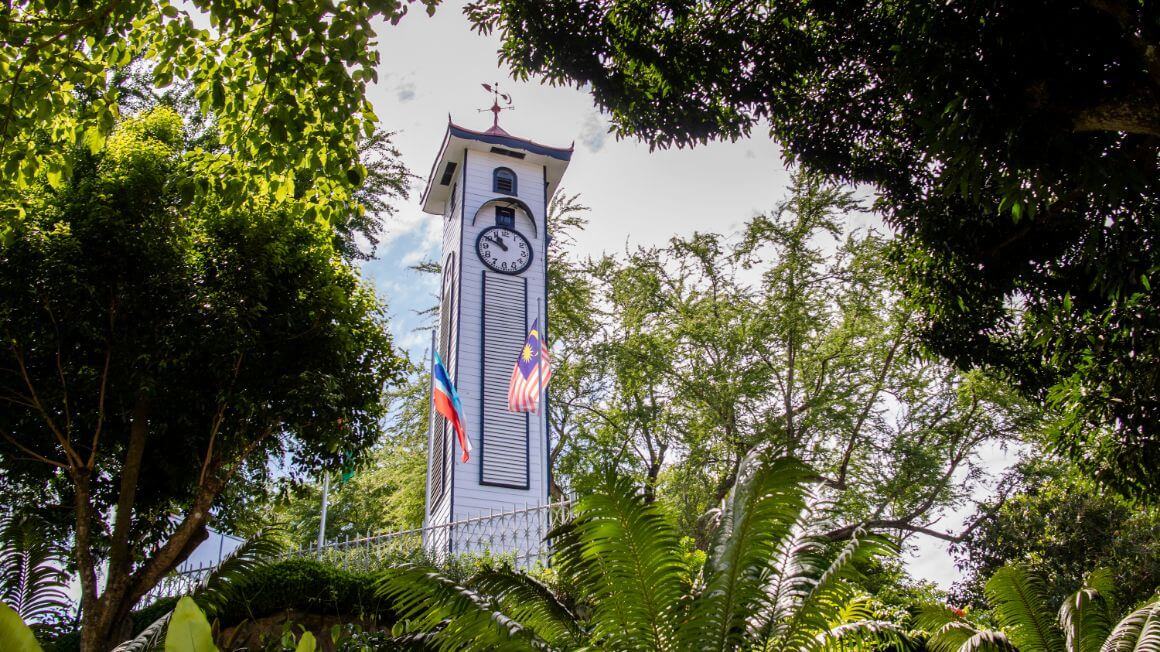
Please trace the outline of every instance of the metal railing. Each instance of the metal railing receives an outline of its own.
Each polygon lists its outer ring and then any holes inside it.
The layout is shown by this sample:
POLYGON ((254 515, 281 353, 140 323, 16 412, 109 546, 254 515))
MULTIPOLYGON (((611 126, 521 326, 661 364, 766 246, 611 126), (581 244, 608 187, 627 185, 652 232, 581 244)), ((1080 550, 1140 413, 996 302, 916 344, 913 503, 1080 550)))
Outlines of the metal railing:
MULTIPOLYGON (((442 524, 365 536, 331 540, 321 546, 313 545, 284 553, 281 558, 315 558, 346 570, 372 571, 398 563, 423 560, 441 564, 484 559, 509 563, 516 567, 527 569, 547 564, 550 551, 545 540, 548 532, 569 517, 572 502, 565 500, 547 504, 491 513, 442 524)), ((145 606, 163 598, 180 596, 192 592, 217 566, 218 562, 207 562, 197 566, 182 568, 166 577, 139 602, 138 607, 145 606)))

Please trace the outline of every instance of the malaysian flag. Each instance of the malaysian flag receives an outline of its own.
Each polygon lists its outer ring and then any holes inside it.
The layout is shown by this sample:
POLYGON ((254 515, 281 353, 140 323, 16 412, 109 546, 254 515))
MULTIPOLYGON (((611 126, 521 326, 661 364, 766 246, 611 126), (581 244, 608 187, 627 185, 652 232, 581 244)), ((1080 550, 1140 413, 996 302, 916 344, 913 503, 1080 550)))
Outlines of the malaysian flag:
POLYGON ((513 412, 539 412, 540 397, 551 376, 550 354, 541 339, 537 319, 533 324, 526 341, 518 357, 511 376, 508 397, 508 411, 513 412))

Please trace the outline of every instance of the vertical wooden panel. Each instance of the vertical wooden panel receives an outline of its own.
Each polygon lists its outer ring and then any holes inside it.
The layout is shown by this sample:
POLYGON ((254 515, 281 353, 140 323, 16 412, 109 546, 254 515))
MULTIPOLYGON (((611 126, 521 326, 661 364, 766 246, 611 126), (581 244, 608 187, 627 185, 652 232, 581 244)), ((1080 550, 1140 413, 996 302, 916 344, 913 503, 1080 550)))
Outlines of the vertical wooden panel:
POLYGON ((483 276, 483 296, 482 353, 481 484, 526 489, 529 484, 529 445, 528 416, 523 413, 512 413, 507 411, 507 394, 512 370, 527 335, 527 287, 525 278, 485 272, 483 276))

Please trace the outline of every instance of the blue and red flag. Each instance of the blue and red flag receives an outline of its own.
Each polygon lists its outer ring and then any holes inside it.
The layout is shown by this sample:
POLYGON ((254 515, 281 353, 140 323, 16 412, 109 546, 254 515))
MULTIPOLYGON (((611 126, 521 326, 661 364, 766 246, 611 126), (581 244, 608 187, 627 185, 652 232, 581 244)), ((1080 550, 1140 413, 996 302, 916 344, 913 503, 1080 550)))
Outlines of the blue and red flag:
POLYGON ((462 416, 463 412, 458 394, 438 352, 433 352, 434 356, 433 365, 433 378, 434 404, 436 411, 446 419, 454 427, 462 452, 462 461, 467 463, 472 447, 464 429, 462 416))
POLYGON ((529 412, 538 413, 541 394, 551 378, 550 356, 539 330, 537 318, 533 324, 525 343, 519 354, 509 382, 508 407, 509 412, 529 412))

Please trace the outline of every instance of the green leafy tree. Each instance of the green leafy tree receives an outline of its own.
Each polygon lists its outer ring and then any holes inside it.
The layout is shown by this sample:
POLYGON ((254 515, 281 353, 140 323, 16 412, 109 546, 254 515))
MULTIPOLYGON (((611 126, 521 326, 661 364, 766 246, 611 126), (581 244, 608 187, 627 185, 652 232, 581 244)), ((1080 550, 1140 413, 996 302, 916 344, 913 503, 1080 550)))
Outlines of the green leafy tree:
POLYGON ((204 541, 211 518, 223 526, 267 487, 271 458, 283 460, 289 474, 339 468, 347 451, 358 457, 380 438, 384 387, 401 381, 404 365, 385 330, 383 306, 344 259, 332 228, 310 218, 310 202, 278 191, 254 198, 246 211, 212 194, 186 192, 206 180, 185 144, 182 121, 172 109, 157 108, 121 123, 101 149, 77 152, 70 180, 55 186, 44 170, 22 196, 30 209, 0 245, 0 324, 5 342, 0 361, 0 479, 9 495, 68 525, 81 586, 82 650, 107 649, 135 602, 204 541), (102 560, 108 563, 105 583, 96 577, 102 560))
POLYGON ((796 3, 672 0, 477 0, 466 9, 478 30, 500 32, 502 58, 520 79, 531 76, 588 89, 620 135, 639 137, 654 147, 691 146, 713 139, 736 139, 766 124, 788 158, 833 177, 874 187, 886 219, 900 234, 894 266, 915 306, 922 340, 961 367, 991 367, 1007 373, 1030 396, 1047 400, 1066 417, 1055 432, 1057 447, 1116 488, 1148 500, 1160 494, 1160 305, 1157 203, 1160 198, 1160 16, 1154 3, 1113 0, 931 3, 921 1, 796 3))
POLYGON ((715 514, 714 541, 700 567, 689 566, 674 523, 626 478, 610 479, 604 490, 581 498, 572 519, 551 534, 556 547, 553 568, 572 593, 566 601, 530 576, 508 570, 484 570, 462 586, 428 568, 408 567, 388 571, 380 583, 383 593, 395 600, 402 616, 437 649, 774 650, 836 650, 866 642, 901 639, 893 624, 865 619, 864 599, 856 585, 861 564, 893 549, 891 543, 877 536, 860 534, 836 549, 802 532, 811 526, 808 508, 810 468, 788 457, 763 464, 755 454, 743 464, 739 481, 715 514))
MULTIPOLYGON (((359 161, 360 137, 371 135, 377 119, 365 91, 377 79, 380 56, 376 46, 375 20, 399 21, 412 3, 399 0, 353 3, 250 0, 224 3, 207 0, 179 3, 137 0, 84 3, 40 1, 11 4, 0 17, 0 210, 0 235, 12 237, 11 229, 32 207, 18 191, 42 177, 59 187, 76 166, 69 152, 83 146, 96 153, 114 128, 124 105, 149 93, 120 84, 128 71, 159 89, 188 84, 190 106, 212 119, 218 146, 194 151, 189 164, 200 172, 197 190, 212 193, 216 201, 248 205, 260 197, 298 191, 310 215, 327 220, 343 212, 343 202, 351 200, 368 172, 359 161)), ((438 0, 421 3, 432 13, 438 0)))
MULTIPOLYGON (((366 456, 366 461, 353 469, 353 474, 347 482, 339 482, 337 473, 332 474, 331 491, 328 503, 326 540, 380 533, 387 531, 422 527, 425 506, 427 426, 430 398, 429 378, 423 370, 412 374, 405 384, 389 392, 388 400, 391 413, 388 418, 383 440, 375 444, 366 456)), ((294 545, 305 546, 317 542, 320 524, 321 484, 316 481, 285 488, 286 494, 276 505, 273 520, 283 528, 294 545)), ((263 504, 259 522, 270 519, 263 504)))
POLYGON ((697 533, 700 545, 708 545, 702 514, 723 499, 735 482, 741 462, 750 451, 767 445, 796 454, 816 469, 829 505, 830 534, 838 540, 862 526, 954 540, 961 535, 930 526, 944 508, 965 502, 984 474, 975 457, 981 446, 1017 440, 1039 428, 1040 412, 1002 383, 980 372, 964 373, 922 354, 912 313, 882 273, 887 243, 875 233, 845 233, 841 221, 858 208, 850 193, 811 174, 798 173, 788 198, 773 215, 754 218, 736 238, 703 233, 673 239, 668 247, 639 249, 572 266, 569 295, 553 295, 552 332, 556 367, 550 407, 556 437, 556 474, 578 492, 590 490, 610 469, 638 478, 647 499, 657 499, 680 518, 683 531, 697 533), (571 295, 582 308, 577 318, 566 312, 571 295))
POLYGON ((1099 487, 1073 467, 1050 458, 1025 460, 1012 471, 1014 487, 1009 493, 981 506, 972 520, 978 523, 961 542, 951 545, 958 568, 966 574, 954 589, 957 601, 983 606, 985 580, 1006 565, 1017 562, 1042 579, 1049 603, 1061 602, 1081 586, 1088 568, 1104 568, 1113 575, 1119 599, 1129 605, 1149 597, 1160 585, 1160 512, 1154 507, 1129 502, 1099 487))
POLYGON ((971 651, 994 652, 1097 652, 1115 650, 1155 650, 1160 644, 1160 594, 1137 606, 1117 623, 1116 584, 1111 574, 1103 570, 1094 571, 1085 580, 1080 589, 1065 600, 1055 614, 1049 609, 1044 587, 1040 579, 1019 566, 1008 566, 997 571, 986 584, 986 596, 999 629, 980 628, 959 612, 945 608, 931 608, 919 620, 929 633, 928 647, 934 652, 964 652, 971 651))

